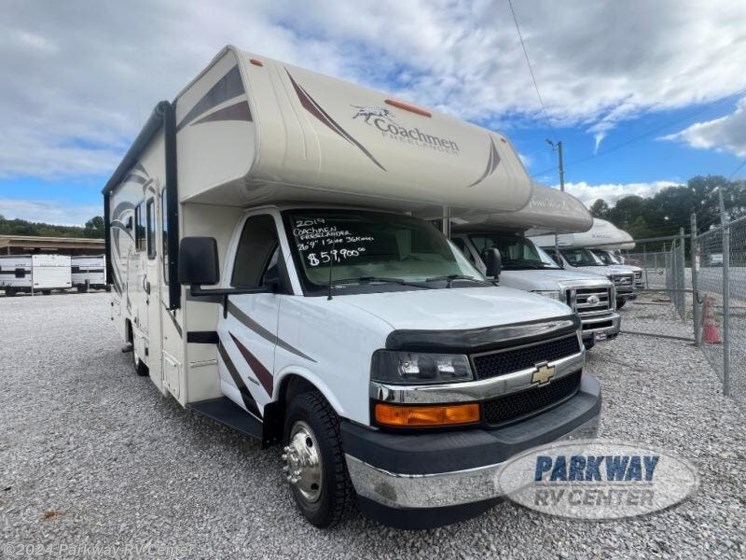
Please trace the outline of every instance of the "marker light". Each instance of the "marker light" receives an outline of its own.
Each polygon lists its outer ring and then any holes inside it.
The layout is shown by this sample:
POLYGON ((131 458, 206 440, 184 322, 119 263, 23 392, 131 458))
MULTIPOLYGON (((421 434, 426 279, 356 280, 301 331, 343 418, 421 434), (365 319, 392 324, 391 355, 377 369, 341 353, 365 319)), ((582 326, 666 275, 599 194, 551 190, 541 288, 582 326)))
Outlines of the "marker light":
POLYGON ((394 405, 383 403, 375 403, 375 420, 379 425, 395 427, 450 426, 478 423, 480 419, 479 405, 475 403, 455 405, 411 406, 394 405))

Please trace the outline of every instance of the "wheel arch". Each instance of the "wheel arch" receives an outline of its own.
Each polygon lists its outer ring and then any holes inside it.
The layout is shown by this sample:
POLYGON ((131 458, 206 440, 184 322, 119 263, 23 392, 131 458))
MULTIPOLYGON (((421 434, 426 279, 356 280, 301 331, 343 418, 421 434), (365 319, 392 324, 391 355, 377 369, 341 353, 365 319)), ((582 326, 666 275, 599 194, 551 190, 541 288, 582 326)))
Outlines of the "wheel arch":
POLYGON ((273 400, 264 407, 263 424, 263 446, 268 447, 281 441, 287 404, 298 395, 310 391, 318 391, 339 416, 344 416, 344 410, 339 401, 329 388, 321 379, 309 372, 297 369, 289 369, 278 373, 273 394, 273 400))

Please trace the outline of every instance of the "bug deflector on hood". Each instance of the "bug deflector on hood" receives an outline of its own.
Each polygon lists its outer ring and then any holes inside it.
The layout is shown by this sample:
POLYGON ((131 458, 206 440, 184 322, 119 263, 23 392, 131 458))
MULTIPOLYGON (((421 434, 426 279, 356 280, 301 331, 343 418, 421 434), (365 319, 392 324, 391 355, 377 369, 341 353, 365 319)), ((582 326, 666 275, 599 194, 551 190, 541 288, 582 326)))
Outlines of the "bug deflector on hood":
MULTIPOLYGON (((200 95, 190 95, 190 87, 206 92, 226 74, 238 67, 243 87, 235 87, 237 92, 245 91, 249 106, 244 119, 199 120, 199 126, 185 126, 179 134, 194 145, 199 143, 185 138, 222 127, 250 138, 241 152, 246 160, 242 167, 232 167, 242 175, 228 173, 216 174, 220 184, 200 185, 185 197, 199 196, 200 200, 210 200, 213 189, 219 189, 227 200, 249 204, 286 201, 367 204, 428 214, 438 207, 449 206, 456 215, 481 210, 513 212, 520 209, 529 201, 532 189, 530 180, 511 144, 501 135, 445 115, 407 103, 386 94, 263 57, 228 48, 216 58, 212 66, 224 66, 221 72, 206 71, 183 92, 184 100, 179 112, 187 115, 192 107, 200 102, 200 95), (232 193, 224 191, 229 185, 232 193)), ((224 160, 233 147, 204 143, 204 149, 220 151, 218 159, 224 160)), ((209 154, 198 154, 201 160, 210 165, 209 154)))

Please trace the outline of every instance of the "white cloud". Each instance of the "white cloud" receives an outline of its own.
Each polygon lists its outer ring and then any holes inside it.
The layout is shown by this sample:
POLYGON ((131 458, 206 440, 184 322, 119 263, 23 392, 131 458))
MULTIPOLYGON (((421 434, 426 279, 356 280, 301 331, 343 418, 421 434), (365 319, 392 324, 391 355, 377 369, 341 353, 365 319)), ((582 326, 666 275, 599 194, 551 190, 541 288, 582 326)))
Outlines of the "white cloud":
POLYGON ((740 157, 746 156, 746 96, 738 102, 735 112, 723 117, 708 121, 694 124, 677 133, 662 137, 663 140, 682 141, 695 148, 706 149, 714 149, 732 152, 740 157))
MULTIPOLYGON (((316 70, 381 88, 424 105, 497 126, 511 119, 542 118, 506 1, 488 0, 360 0, 355 2, 282 0, 217 0, 207 3, 197 0, 139 0, 106 3, 105 9, 92 9, 88 1, 70 0, 63 2, 14 2, 5 8, 0 26, 0 66, 4 69, 0 113, 0 177, 31 175, 39 177, 105 173, 112 169, 159 99, 171 99, 227 43, 316 70)), ((516 3, 517 14, 549 116, 556 126, 581 126, 601 142, 617 124, 647 111, 669 110, 734 94, 746 55, 741 23, 746 20, 746 2, 674 0, 611 2, 580 0, 564 6, 549 0, 516 3)))
POLYGON ((55 201, 12 199, 0 199, 0 214, 7 219, 22 219, 30 221, 48 223, 57 225, 82 226, 93 217, 103 215, 103 208, 99 205, 85 205, 62 203, 55 201))
POLYGON ((679 185, 679 183, 668 181, 657 181, 648 183, 605 184, 592 185, 584 182, 565 184, 565 192, 569 193, 577 198, 589 208, 596 200, 601 199, 605 200, 610 206, 614 206, 619 199, 624 197, 633 195, 640 196, 645 198, 653 196, 663 189, 679 185))

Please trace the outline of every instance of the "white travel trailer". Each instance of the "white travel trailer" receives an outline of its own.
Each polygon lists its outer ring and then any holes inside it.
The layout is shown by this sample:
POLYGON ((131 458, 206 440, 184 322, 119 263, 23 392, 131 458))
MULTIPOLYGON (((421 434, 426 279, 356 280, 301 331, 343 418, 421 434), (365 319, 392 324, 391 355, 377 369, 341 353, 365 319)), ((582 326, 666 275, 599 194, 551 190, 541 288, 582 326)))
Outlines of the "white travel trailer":
POLYGON ((18 255, 0 256, 0 289, 4 290, 6 296, 12 296, 18 293, 31 293, 40 292, 45 295, 49 295, 54 290, 63 290, 71 288, 71 261, 69 256, 53 254, 35 254, 31 255, 18 255))
POLYGON ((90 289, 110 289, 106 279, 106 257, 103 255, 96 255, 88 256, 80 255, 71 257, 72 280, 72 284, 80 292, 86 292, 90 289))
POLYGON ((480 216, 471 216, 466 220, 458 220, 452 224, 452 240, 481 272, 486 272, 485 254, 493 248, 500 251, 502 258, 500 285, 532 292, 564 302, 577 312, 581 320, 584 346, 589 349, 598 341, 614 339, 620 332, 620 316, 615 310, 616 301, 615 288, 610 280, 575 269, 562 269, 540 248, 524 235, 542 233, 568 233, 590 229, 593 219, 582 203, 570 195, 542 185, 534 185, 534 193, 529 204, 520 211, 480 216))
MULTIPOLYGON (((596 434, 602 399, 598 382, 585 371, 579 318, 563 303, 491 284, 427 220, 447 214, 460 218, 476 211, 516 212, 531 199, 531 183, 506 137, 358 86, 228 47, 171 102, 161 102, 104 189, 109 277, 113 283, 112 320, 133 350, 135 369, 182 405, 261 440, 264 446, 282 443, 284 468, 297 506, 312 524, 323 527, 337 522, 355 499, 364 513, 389 525, 413 528, 434 526, 477 515, 500 499, 495 476, 506 459, 547 440, 596 434)), ((490 256, 490 273, 498 272, 498 254, 490 256)))

